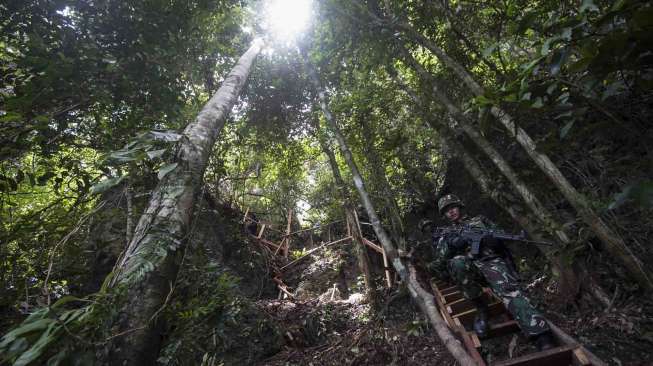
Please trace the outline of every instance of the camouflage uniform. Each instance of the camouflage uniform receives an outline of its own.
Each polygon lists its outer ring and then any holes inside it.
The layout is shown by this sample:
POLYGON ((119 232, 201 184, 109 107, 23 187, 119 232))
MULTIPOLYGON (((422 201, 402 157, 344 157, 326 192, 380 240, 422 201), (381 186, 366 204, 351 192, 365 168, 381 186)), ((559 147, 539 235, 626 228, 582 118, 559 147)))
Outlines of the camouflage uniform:
MULTIPOLYGON (((469 245, 461 248, 453 244, 456 236, 433 238, 438 240, 435 258, 429 265, 430 270, 437 276, 441 278, 451 277, 456 284, 460 286, 465 297, 470 300, 479 299, 482 294, 482 284, 485 283, 490 286, 496 295, 503 300, 504 304, 519 324, 523 332, 530 337, 534 337, 550 330, 544 318, 529 302, 520 290, 516 273, 510 257, 506 258, 506 251, 501 242, 487 243, 483 242, 478 256, 472 257, 469 251, 469 245)), ((473 218, 465 217, 453 227, 466 226, 487 229, 495 229, 495 225, 481 215, 473 218)))

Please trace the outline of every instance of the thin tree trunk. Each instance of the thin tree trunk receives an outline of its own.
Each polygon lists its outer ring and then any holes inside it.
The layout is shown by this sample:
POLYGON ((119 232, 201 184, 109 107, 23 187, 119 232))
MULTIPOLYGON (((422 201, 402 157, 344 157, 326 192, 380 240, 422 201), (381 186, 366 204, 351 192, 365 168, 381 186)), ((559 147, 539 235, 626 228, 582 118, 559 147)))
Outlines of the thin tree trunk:
MULTIPOLYGON (((375 290, 373 279, 371 272, 369 259, 366 247, 363 242, 363 237, 361 232, 353 202, 348 192, 347 187, 343 179, 334 154, 322 136, 317 136, 323 151, 328 158, 331 169, 342 200, 345 204, 345 213, 347 218, 347 222, 350 227, 351 234, 356 244, 356 252, 359 268, 363 276, 367 298, 373 308, 377 308, 378 304, 378 297, 375 290)), ((316 130, 316 134, 319 134, 319 124, 316 120, 315 126, 316 130)))
POLYGON ((171 171, 163 177, 155 189, 145 212, 140 219, 126 253, 117 268, 113 282, 117 292, 126 291, 126 297, 120 311, 119 318, 114 328, 120 336, 114 337, 107 362, 114 365, 147 365, 154 364, 160 348, 162 323, 156 319, 165 306, 174 289, 174 284, 185 249, 194 207, 208 159, 213 146, 249 74, 251 66, 262 46, 262 41, 256 39, 250 48, 239 60, 214 96, 208 101, 195 120, 186 127, 183 133, 171 171))
POLYGON ((127 212, 125 233, 126 235, 126 242, 128 246, 132 239, 133 227, 133 192, 131 182, 128 182, 125 189, 126 207, 127 212))
POLYGON ((406 250, 406 245, 403 221, 401 217, 399 207, 393 193, 385 173, 385 166, 379 157, 378 153, 374 147, 375 143, 375 137, 364 118, 360 118, 359 122, 362 132, 364 150, 370 164, 370 168, 381 189, 386 208, 389 212, 391 227, 391 233, 392 237, 397 243, 400 249, 406 250))
MULTIPOLYGON (((469 121, 440 88, 436 79, 419 64, 408 52, 403 46, 399 45, 405 59, 415 70, 422 79, 429 82, 436 97, 442 105, 444 105, 452 119, 456 121, 470 139, 485 153, 512 185, 522 198, 526 204, 539 219, 546 229, 554 235, 562 244, 568 244, 570 240, 553 217, 527 186, 519 177, 509 164, 484 136, 478 132, 471 121, 469 121)), ((455 127, 449 125, 450 130, 455 127)))
MULTIPOLYGON (((653 274, 645 269, 624 241, 613 231, 604 222, 593 210, 585 197, 573 187, 547 155, 538 151, 534 142, 524 130, 516 125, 512 116, 500 107, 495 105, 490 108, 492 115, 500 121, 511 135, 516 139, 539 168, 554 184, 558 188, 584 221, 604 244, 608 252, 618 260, 645 291, 649 292, 649 296, 653 295, 653 274)), ((388 23, 395 29, 406 33, 418 43, 426 48, 436 55, 438 59, 454 72, 472 92, 476 97, 484 94, 483 88, 466 69, 452 58, 432 41, 418 32, 410 25, 400 21, 388 23)))
POLYGON ((335 119, 328 108, 327 97, 314 70, 305 56, 305 63, 310 79, 318 95, 320 106, 326 121, 336 138, 344 158, 352 173, 354 184, 369 217, 374 230, 386 254, 397 272, 406 284, 412 296, 426 315, 446 347, 461 365, 466 366, 476 365, 475 361, 467 354, 461 345, 455 338, 440 315, 435 304, 432 296, 423 289, 415 277, 411 276, 408 269, 399 258, 397 251, 384 228, 382 227, 372 202, 365 187, 363 179, 343 136, 337 126, 335 119))
MULTIPOLYGON (((446 122, 438 122, 425 112, 426 102, 413 93, 402 81, 396 78, 396 81, 411 98, 416 106, 421 106, 421 108, 416 108, 421 116, 431 127, 439 132, 441 145, 452 151, 454 156, 459 158, 470 175, 475 180, 483 192, 489 196, 498 206, 502 208, 517 222, 537 240, 542 240, 542 234, 535 222, 542 221, 542 216, 553 221, 552 217, 542 205, 537 206, 529 204, 522 193, 522 199, 539 220, 528 219, 530 215, 516 203, 514 199, 503 192, 461 143, 457 141, 454 130, 446 122)), ((538 247, 552 265, 553 272, 561 280, 562 293, 575 295, 578 287, 578 279, 571 266, 565 266, 561 260, 553 254, 552 250, 546 247, 538 247)), ((532 195, 523 182, 517 180, 528 197, 536 198, 532 195)), ((560 229, 561 235, 557 237, 564 243, 568 243, 567 236, 560 229)), ((513 170, 505 163, 509 173, 513 170)), ((516 177, 513 171, 511 176, 516 177)))

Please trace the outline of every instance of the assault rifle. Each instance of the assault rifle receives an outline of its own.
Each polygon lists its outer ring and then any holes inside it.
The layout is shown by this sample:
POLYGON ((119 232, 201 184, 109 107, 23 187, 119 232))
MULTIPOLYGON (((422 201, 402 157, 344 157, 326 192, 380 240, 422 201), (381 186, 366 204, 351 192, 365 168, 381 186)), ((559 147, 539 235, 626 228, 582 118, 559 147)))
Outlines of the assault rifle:
POLYGON ((476 257, 480 252, 480 244, 485 239, 494 239, 516 241, 532 244, 540 245, 553 246, 554 244, 550 242, 541 241, 537 241, 526 239, 525 231, 522 230, 519 235, 508 234, 500 230, 491 230, 473 227, 466 225, 459 228, 443 227, 438 227, 433 230, 433 239, 435 240, 440 237, 454 236, 458 236, 471 242, 471 254, 476 257))

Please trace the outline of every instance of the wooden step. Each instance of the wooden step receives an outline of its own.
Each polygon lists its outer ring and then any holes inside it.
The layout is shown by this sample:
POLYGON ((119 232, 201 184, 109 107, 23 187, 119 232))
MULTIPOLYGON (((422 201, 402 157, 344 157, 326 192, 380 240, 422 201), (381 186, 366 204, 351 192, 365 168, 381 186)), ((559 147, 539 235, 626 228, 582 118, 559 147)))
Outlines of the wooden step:
MULTIPOLYGON (((475 308, 459 313, 450 315, 452 318, 457 319, 466 327, 471 326, 474 320, 477 310, 475 308)), ((499 315, 507 311, 506 310, 502 302, 496 302, 489 305, 488 308, 488 312, 490 317, 499 315)))
POLYGON ((523 356, 508 360, 501 361, 493 364, 495 366, 568 366, 572 364, 572 355, 576 346, 560 346, 544 351, 528 354, 523 356))
POLYGON ((572 357, 572 362, 573 366, 587 366, 591 365, 591 362, 590 362, 588 357, 581 347, 577 347, 573 352, 572 357))
POLYGON ((461 291, 455 291, 443 296, 442 294, 443 302, 446 304, 463 298, 463 295, 461 291))
POLYGON ((515 333, 521 331, 517 321, 513 320, 508 321, 489 325, 488 335, 487 338, 494 338, 509 334, 515 333))
POLYGON ((459 289, 457 285, 452 285, 442 288, 438 288, 438 291, 444 295, 451 292, 455 291, 459 289))
MULTIPOLYGON (((447 310, 450 314, 460 313, 474 308, 476 306, 472 302, 464 298, 462 298, 446 304, 447 310)), ((482 297, 483 301, 488 304, 498 301, 490 294, 485 291, 482 297)))

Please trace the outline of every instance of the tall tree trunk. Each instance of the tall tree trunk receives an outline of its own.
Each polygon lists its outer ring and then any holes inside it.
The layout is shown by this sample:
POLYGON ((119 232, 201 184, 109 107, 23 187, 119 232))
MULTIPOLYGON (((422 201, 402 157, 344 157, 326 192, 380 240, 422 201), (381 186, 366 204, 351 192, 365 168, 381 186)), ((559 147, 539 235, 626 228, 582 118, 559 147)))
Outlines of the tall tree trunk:
POLYGON ((399 208, 391 187, 385 173, 385 166, 379 157, 378 153, 374 147, 376 139, 374 134, 365 120, 364 116, 358 120, 361 128, 365 153, 370 164, 370 168, 377 183, 381 188, 382 193, 385 206, 389 214, 391 226, 391 236, 397 243, 400 249, 405 250, 406 246, 404 227, 399 208))
MULTIPOLYGON (((540 169, 561 192, 587 225, 604 244, 607 251, 621 263, 633 279, 635 279, 645 291, 649 292, 649 296, 653 296, 653 273, 645 269, 621 237, 616 234, 593 210, 586 197, 576 190, 547 155, 537 150, 535 143, 524 130, 516 125, 512 116, 499 106, 495 105, 490 108, 491 114, 502 123, 509 133, 514 137, 540 169)), ((412 39, 430 51, 446 66, 452 70, 472 92, 476 97, 484 94, 483 88, 465 68, 452 58, 432 41, 417 31, 408 23, 401 21, 395 21, 386 23, 396 30, 406 33, 412 39)))
POLYGON ((376 292, 370 267, 370 263, 365 244, 363 242, 363 236, 360 230, 358 219, 352 198, 343 179, 334 154, 332 150, 327 144, 324 138, 319 132, 319 122, 316 121, 314 125, 322 150, 328 158, 329 162, 337 188, 340 192, 340 196, 344 203, 345 213, 348 225, 350 225, 351 234, 356 244, 356 253, 359 269, 363 275, 367 299, 374 309, 378 308, 378 297, 376 292))
MULTIPOLYGON (((441 89, 436 78, 424 69, 408 52, 403 46, 399 45, 405 59, 425 82, 432 86, 432 92, 440 103, 445 107, 452 119, 458 123, 468 137, 485 153, 512 185, 515 190, 548 231, 554 235, 561 243, 568 244, 570 240, 553 217, 539 200, 519 177, 509 164, 484 136, 474 127, 472 122, 468 120, 441 89)), ((454 127, 450 125, 444 128, 454 129, 454 127)))
POLYGON ((407 286, 411 295, 425 314, 448 350, 462 366, 471 366, 476 365, 475 361, 468 355, 453 335, 440 315, 434 301, 433 297, 425 291, 415 277, 410 275, 409 271, 399 257, 396 249, 384 228, 382 227, 357 165, 349 148, 337 125, 335 120, 328 107, 327 97, 313 68, 308 63, 308 57, 305 56, 305 64, 312 84, 319 97, 319 103, 326 121, 335 136, 345 160, 352 173, 354 184, 369 217, 374 230, 387 256, 402 279, 407 286))
POLYGON ((239 60, 214 96, 208 101, 195 120, 185 128, 173 163, 167 166, 170 170, 160 181, 153 193, 147 208, 141 217, 125 254, 117 267, 113 283, 117 292, 127 291, 121 308, 118 321, 113 330, 121 335, 113 338, 108 362, 115 365, 147 365, 154 364, 160 348, 162 322, 157 320, 174 288, 174 284, 185 249, 196 200, 210 153, 228 115, 236 101, 249 74, 251 66, 262 46, 262 41, 256 39, 250 48, 239 60))
MULTIPOLYGON (((556 225, 548 211, 543 207, 522 181, 517 178, 515 174, 505 161, 503 161, 504 170, 508 173, 507 178, 521 195, 523 200, 537 219, 531 218, 532 214, 528 214, 520 205, 516 204, 515 199, 503 192, 490 176, 455 137, 455 132, 450 124, 434 119, 426 112, 428 103, 414 93, 400 80, 396 77, 396 81, 411 98, 416 106, 418 113, 431 127, 439 132, 441 140, 441 144, 451 150, 454 156, 460 159, 468 173, 474 178, 482 191, 486 194, 537 240, 542 240, 542 232, 536 222, 556 225), (526 198, 531 198, 537 201, 536 205, 531 204, 526 198), (520 187, 515 187, 516 183, 520 187)), ((552 265, 553 272, 560 280, 563 294, 576 294, 579 283, 578 279, 572 268, 566 265, 547 247, 538 247, 552 265)), ((563 243, 569 243, 567 236, 559 229, 558 239, 563 243)), ((494 160, 503 160, 499 154, 492 148, 496 155, 494 160)), ((478 141, 473 138, 474 143, 478 141)))

